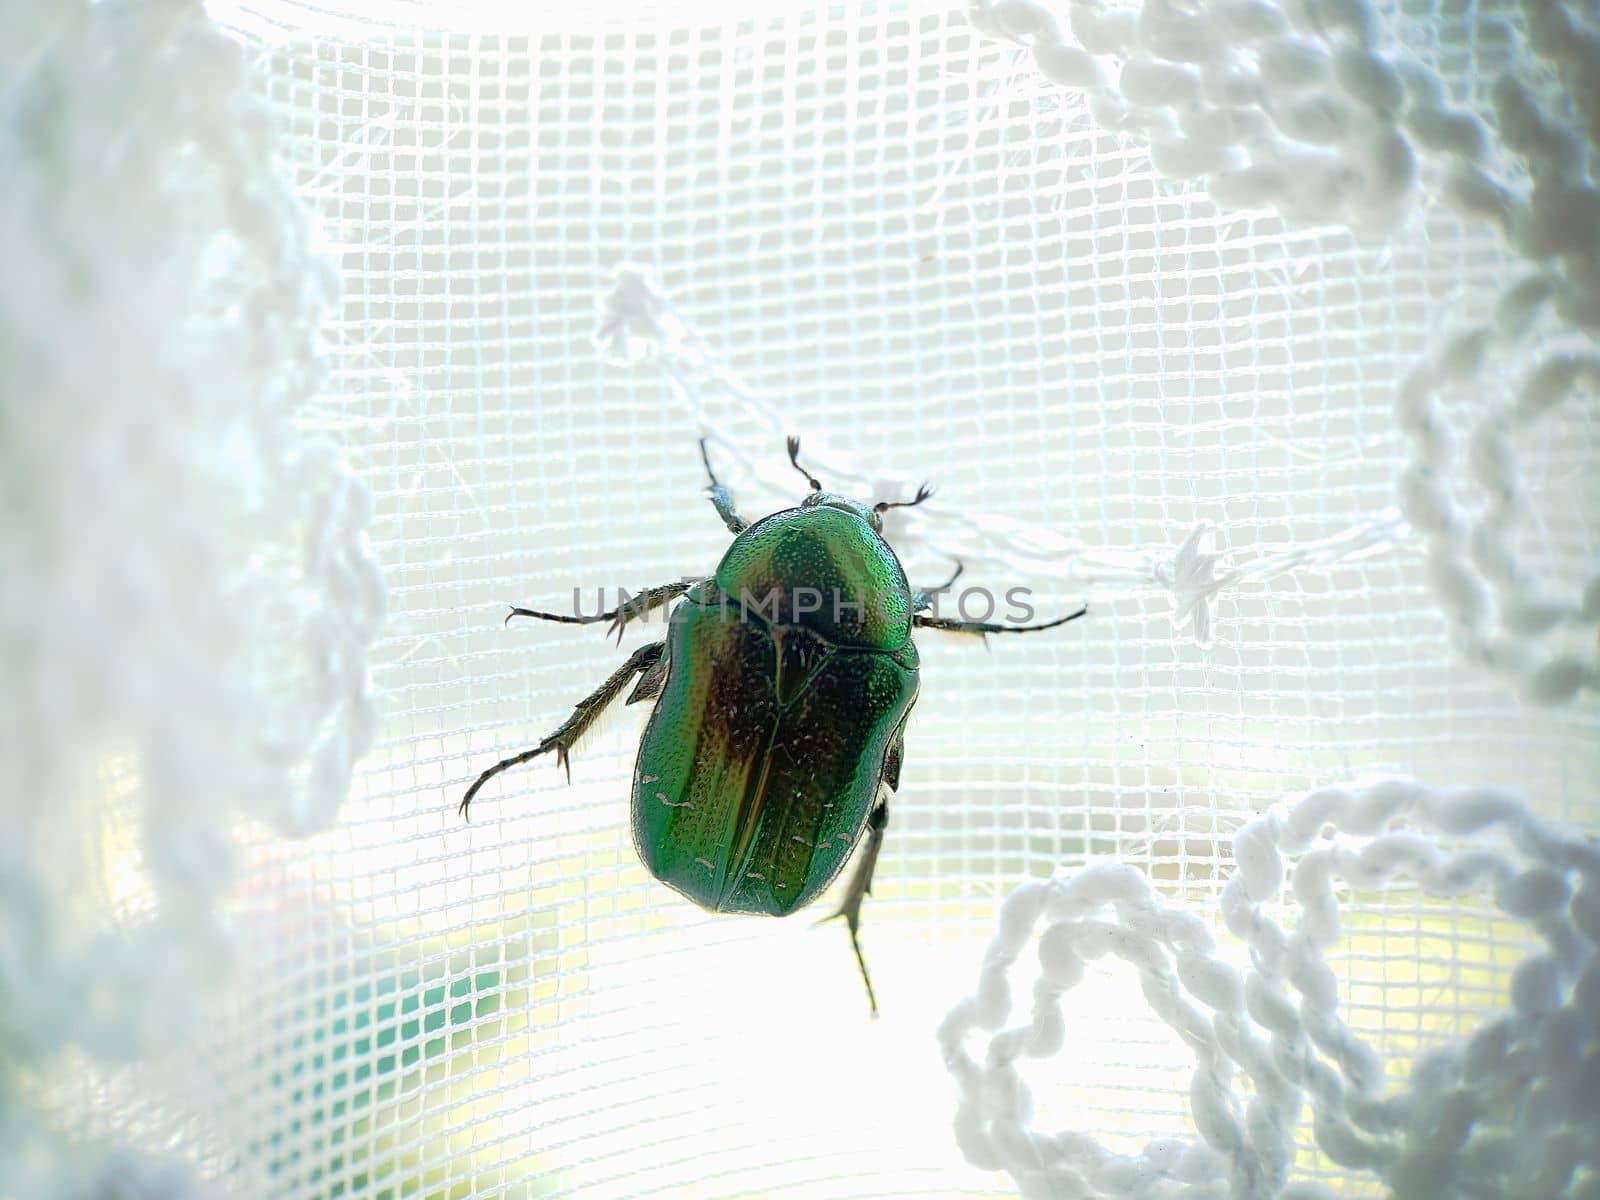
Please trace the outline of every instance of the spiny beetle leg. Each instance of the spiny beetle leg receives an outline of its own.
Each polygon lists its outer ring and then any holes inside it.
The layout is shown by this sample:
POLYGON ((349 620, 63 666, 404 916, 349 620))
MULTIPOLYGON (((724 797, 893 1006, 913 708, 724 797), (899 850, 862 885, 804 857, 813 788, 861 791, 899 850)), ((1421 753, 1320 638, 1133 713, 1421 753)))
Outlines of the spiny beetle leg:
POLYGON ((660 658, 665 648, 664 641, 642 646, 592 693, 579 702, 568 719, 535 747, 503 760, 481 774, 466 792, 457 811, 465 818, 474 797, 489 780, 501 773, 551 751, 555 752, 558 765, 565 769, 570 783, 570 750, 593 723, 637 675, 650 670, 660 658))
POLYGON ((872 880, 888 819, 887 800, 882 800, 872 812, 868 820, 866 845, 862 848, 860 859, 849 881, 843 902, 838 909, 822 921, 828 921, 841 917, 845 919, 856 960, 868 996, 871 1014, 875 1019, 879 1014, 878 1004, 859 940, 860 913, 864 898, 870 893, 872 880))
POLYGON ((526 617, 566 624, 589 624, 610 620, 607 637, 614 633, 619 644, 626 624, 687 592, 690 585, 681 581, 649 588, 613 610, 589 615, 578 614, 570 615, 513 607, 505 619, 507 624, 514 617, 526 617))
POLYGON ((932 589, 920 588, 916 589, 913 594, 913 613, 927 612, 933 606, 933 596, 950 590, 964 571, 964 564, 957 560, 954 572, 941 586, 932 589))
POLYGON ((664 655, 642 674, 633 690, 624 702, 626 706, 658 698, 665 681, 667 670, 667 660, 664 655))
POLYGON ((719 516, 729 531, 736 536, 745 530, 749 523, 738 514, 730 491, 718 481, 710 464, 707 447, 707 439, 702 437, 699 442, 701 456, 709 481, 708 494, 719 516))
POLYGON ((992 633, 1017 633, 1047 630, 1084 616, 1088 612, 1086 607, 1062 617, 1048 622, 1029 625, 1012 625, 947 618, 930 617, 919 614, 913 617, 915 626, 950 632, 985 635, 992 633))

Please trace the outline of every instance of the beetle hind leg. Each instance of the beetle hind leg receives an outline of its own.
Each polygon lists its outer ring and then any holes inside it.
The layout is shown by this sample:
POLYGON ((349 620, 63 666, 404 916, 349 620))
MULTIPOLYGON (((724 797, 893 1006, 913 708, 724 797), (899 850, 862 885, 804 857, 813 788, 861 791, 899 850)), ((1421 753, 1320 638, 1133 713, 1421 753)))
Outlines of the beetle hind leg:
POLYGON ((469 788, 459 805, 459 813, 466 818, 471 803, 483 786, 496 775, 553 751, 558 765, 564 767, 570 780, 570 750, 600 715, 632 681, 635 675, 650 672, 662 657, 666 643, 658 642, 641 647, 593 692, 577 703, 570 717, 535 747, 503 760, 482 773, 469 788))
POLYGON ((844 899, 837 910, 823 921, 844 917, 848 929, 851 944, 866 991, 872 1016, 876 1018, 879 1012, 874 990, 859 939, 860 915, 864 899, 870 893, 872 881, 888 819, 887 799, 880 801, 868 818, 866 843, 861 850, 860 859, 848 883, 844 899))

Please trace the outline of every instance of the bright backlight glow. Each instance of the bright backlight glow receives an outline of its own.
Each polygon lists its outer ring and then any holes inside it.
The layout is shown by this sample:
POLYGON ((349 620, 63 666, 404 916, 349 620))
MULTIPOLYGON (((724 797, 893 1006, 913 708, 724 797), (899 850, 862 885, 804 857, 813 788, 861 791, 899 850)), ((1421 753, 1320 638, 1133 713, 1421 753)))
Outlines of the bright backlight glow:
MULTIPOLYGON (((632 29, 644 26, 686 27, 721 24, 782 15, 802 7, 793 0, 680 0, 671 4, 656 0, 595 0, 578 6, 556 0, 208 0, 207 9, 223 24, 272 41, 290 36, 323 35, 360 40, 380 30, 389 35, 398 30, 488 35, 542 33, 609 27, 632 29)), ((895 7, 911 12, 936 10, 928 0, 910 0, 895 7)))

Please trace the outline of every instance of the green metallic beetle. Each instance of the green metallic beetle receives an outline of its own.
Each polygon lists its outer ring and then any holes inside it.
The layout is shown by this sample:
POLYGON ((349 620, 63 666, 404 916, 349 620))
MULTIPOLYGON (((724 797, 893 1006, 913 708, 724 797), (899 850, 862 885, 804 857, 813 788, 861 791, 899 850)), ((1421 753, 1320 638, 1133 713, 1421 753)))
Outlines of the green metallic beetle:
POLYGON ((799 439, 788 439, 789 459, 812 489, 802 503, 751 524, 737 514, 730 492, 717 481, 702 441, 711 502, 735 539, 710 579, 652 587, 610 612, 574 616, 517 608, 508 614, 566 623, 610 622, 619 639, 627 623, 679 598, 663 640, 642 646, 541 743, 482 772, 460 803, 462 815, 488 779, 552 750, 568 772, 571 747, 638 675, 627 703, 655 700, 634 765, 631 805, 634 840, 641 859, 654 876, 709 911, 783 916, 806 906, 835 879, 865 834, 866 843, 835 917, 844 916, 874 1016, 878 1007, 859 941, 860 909, 870 887, 888 816, 886 792, 898 790, 906 722, 918 692, 919 659, 910 635, 914 627, 978 634, 1047 630, 1083 615, 1085 609, 1039 625, 1005 625, 928 616, 935 595, 951 587, 962 568, 939 590, 911 589, 898 558, 882 536, 882 513, 921 503, 932 494, 925 484, 911 501, 866 504, 827 492, 798 462, 799 439))

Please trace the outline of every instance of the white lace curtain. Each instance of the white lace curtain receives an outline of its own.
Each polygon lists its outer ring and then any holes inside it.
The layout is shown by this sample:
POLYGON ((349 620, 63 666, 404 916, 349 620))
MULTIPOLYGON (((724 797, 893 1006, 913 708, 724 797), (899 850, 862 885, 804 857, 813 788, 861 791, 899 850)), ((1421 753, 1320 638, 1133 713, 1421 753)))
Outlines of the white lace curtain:
POLYGON ((1295 1, 776 5, 745 11, 520 12, 498 5, 111 2, 0 8, 0 599, 6 614, 0 923, 0 1196, 462 1197, 1600 1195, 1600 850, 1599 657, 1600 16, 1580 3, 1295 1), (747 515, 795 501, 787 433, 829 487, 875 499, 939 490, 889 529, 915 581, 1030 588, 1041 615, 1088 601, 1086 619, 1032 639, 920 640, 923 682, 863 938, 884 1014, 871 1023, 842 929, 703 914, 648 877, 629 842, 627 796, 639 709, 619 710, 578 748, 570 778, 542 761, 496 780, 463 823, 455 804, 479 771, 545 734, 646 635, 500 623, 507 602, 545 608, 710 571, 728 540, 704 494, 701 435, 747 515))

